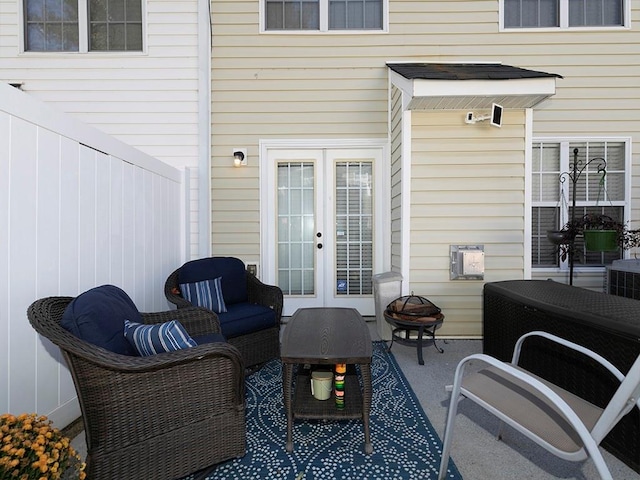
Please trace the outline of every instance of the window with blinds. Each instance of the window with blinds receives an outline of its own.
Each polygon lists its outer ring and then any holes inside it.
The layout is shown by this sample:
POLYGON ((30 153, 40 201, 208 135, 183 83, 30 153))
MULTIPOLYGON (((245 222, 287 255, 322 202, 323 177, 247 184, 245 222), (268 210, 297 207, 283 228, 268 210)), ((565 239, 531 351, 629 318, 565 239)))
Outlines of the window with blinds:
POLYGON ((270 31, 304 30, 309 31, 354 30, 382 30, 384 26, 384 8, 383 0, 265 0, 265 17, 264 22, 265 30, 270 31))
MULTIPOLYGON (((624 223, 625 209, 626 175, 625 171, 627 148, 626 143, 621 141, 539 141, 533 143, 532 163, 532 267, 568 267, 559 254, 558 247, 549 242, 546 236, 547 230, 559 230, 572 218, 579 218, 588 213, 604 214, 624 223), (576 183, 576 212, 572 211, 573 183, 566 174, 572 171, 573 162, 577 160, 579 169, 591 160, 602 158, 606 163, 606 176, 597 170, 601 162, 593 161, 586 167, 576 183), (577 148, 577 158, 573 155, 577 148)), ((622 257, 622 252, 585 252, 582 237, 576 237, 575 265, 594 266, 602 266, 622 257)))
POLYGON ((503 11, 504 27, 508 29, 515 28, 565 28, 588 27, 616 27, 625 26, 625 13, 628 0, 503 0, 503 11))
POLYGON ((24 0, 24 51, 51 52, 67 52, 108 51, 143 51, 143 5, 141 0, 24 0), (80 15, 81 10, 89 15, 80 15))

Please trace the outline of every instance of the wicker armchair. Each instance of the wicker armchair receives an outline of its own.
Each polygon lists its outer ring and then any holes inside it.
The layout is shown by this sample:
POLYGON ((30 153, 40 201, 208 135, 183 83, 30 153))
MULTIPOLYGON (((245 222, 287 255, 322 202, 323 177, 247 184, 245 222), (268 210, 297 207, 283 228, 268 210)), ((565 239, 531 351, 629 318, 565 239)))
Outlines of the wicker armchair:
MULTIPOLYGON (((166 280, 164 290, 167 300, 176 305, 179 309, 194 306, 180 294, 180 280, 181 270, 187 266, 198 265, 208 267, 213 265, 213 269, 222 262, 234 262, 241 266, 246 283, 247 298, 243 302, 256 305, 260 305, 272 310, 275 315, 275 319, 268 327, 238 335, 225 331, 225 313, 216 314, 220 320, 222 333, 226 336, 228 342, 239 349, 247 367, 255 367, 275 358, 279 358, 280 346, 280 329, 283 304, 283 294, 279 287, 265 284, 243 268, 244 264, 238 259, 231 257, 211 257, 189 262, 174 271, 166 280)), ((228 306, 230 302, 226 299, 230 290, 223 277, 223 293, 228 306)), ((209 278, 212 278, 218 274, 211 271, 209 278)))
MULTIPOLYGON (((244 455, 246 446, 244 382, 244 365, 238 350, 227 343, 211 343, 173 352, 143 357, 116 354, 80 339, 60 325, 63 313, 73 297, 48 297, 36 301, 28 308, 28 317, 34 329, 60 348, 73 377, 83 418, 87 447, 87 476, 92 480, 135 479, 149 478, 170 480, 183 477, 228 459, 244 455)), ((220 332, 217 320, 207 309, 190 308, 165 312, 140 314, 144 323, 161 323, 175 319, 182 323, 191 336, 220 332)))

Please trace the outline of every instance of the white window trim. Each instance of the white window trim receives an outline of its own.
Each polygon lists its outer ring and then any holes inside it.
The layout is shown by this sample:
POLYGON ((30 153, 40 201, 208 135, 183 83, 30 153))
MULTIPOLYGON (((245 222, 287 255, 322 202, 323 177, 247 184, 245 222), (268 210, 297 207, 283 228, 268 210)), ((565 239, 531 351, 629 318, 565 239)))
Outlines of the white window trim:
POLYGON ((19 12, 18 14, 20 27, 19 30, 19 54, 32 56, 69 55, 95 55, 101 57, 112 55, 123 56, 134 56, 147 55, 147 28, 148 20, 147 15, 146 0, 141 0, 142 32, 142 50, 138 51, 112 51, 88 50, 88 32, 89 28, 88 9, 88 0, 78 0, 78 24, 79 46, 78 51, 29 51, 25 50, 25 23, 24 0, 18 0, 19 6, 19 12))
POLYGON ((499 31, 508 33, 521 32, 529 33, 532 32, 556 32, 560 30, 579 31, 587 31, 591 32, 596 31, 627 30, 631 29, 631 0, 625 0, 623 16, 624 16, 624 24, 620 26, 593 26, 569 27, 568 0, 560 0, 560 25, 557 27, 529 27, 525 28, 515 27, 506 28, 504 25, 504 0, 499 0, 499 31))
MULTIPOLYGON (((589 143, 602 142, 625 142, 625 182, 624 215, 624 223, 628 223, 631 219, 631 203, 632 177, 631 173, 632 161, 632 137, 604 137, 582 136, 579 137, 532 137, 528 149, 529 153, 527 157, 528 163, 528 167, 526 169, 530 183, 532 171, 532 154, 533 144, 540 143, 558 143, 563 147, 573 142, 585 142, 589 143)), ((560 263, 560 267, 537 267, 531 264, 531 212, 534 205, 531 197, 532 193, 529 188, 527 214, 529 229, 528 239, 529 243, 529 248, 528 257, 531 270, 539 273, 544 272, 567 272, 569 268, 568 260, 560 263)), ((589 266, 582 265, 574 267, 574 272, 593 272, 598 270, 604 270, 604 267, 598 266, 589 266)), ((569 156, 568 148, 561 148, 560 156, 569 156)), ((624 258, 629 258, 629 251, 623 251, 624 258)))
POLYGON ((265 14, 266 0, 259 0, 259 34, 278 35, 353 35, 389 34, 389 4, 390 0, 382 0, 383 16, 381 29, 330 30, 328 26, 328 0, 318 0, 321 4, 319 15, 319 21, 320 25, 318 30, 308 30, 304 29, 300 30, 266 30, 265 14), (323 3, 327 8, 322 8, 323 3))

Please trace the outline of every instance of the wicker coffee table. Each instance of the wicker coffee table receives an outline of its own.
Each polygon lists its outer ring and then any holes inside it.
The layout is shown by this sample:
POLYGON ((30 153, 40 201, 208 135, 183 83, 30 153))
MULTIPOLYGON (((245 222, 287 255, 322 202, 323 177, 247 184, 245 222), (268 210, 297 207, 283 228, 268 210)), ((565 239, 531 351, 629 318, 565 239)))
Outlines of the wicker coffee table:
POLYGON ((292 431, 294 419, 314 419, 331 420, 362 419, 364 432, 364 450, 368 455, 374 451, 370 440, 369 421, 372 394, 371 375, 372 343, 368 327, 357 310, 349 308, 304 308, 296 311, 285 327, 281 350, 281 359, 283 363, 283 386, 284 402, 287 418, 287 430, 286 451, 293 451, 292 431), (323 365, 332 366, 338 363, 348 364, 347 374, 345 378, 345 405, 343 409, 337 409, 333 397, 328 400, 316 400, 310 393, 310 372, 303 365, 323 365), (362 389, 354 366, 358 364, 362 380, 362 389), (295 389, 293 385, 293 374, 295 365, 298 365, 295 389))

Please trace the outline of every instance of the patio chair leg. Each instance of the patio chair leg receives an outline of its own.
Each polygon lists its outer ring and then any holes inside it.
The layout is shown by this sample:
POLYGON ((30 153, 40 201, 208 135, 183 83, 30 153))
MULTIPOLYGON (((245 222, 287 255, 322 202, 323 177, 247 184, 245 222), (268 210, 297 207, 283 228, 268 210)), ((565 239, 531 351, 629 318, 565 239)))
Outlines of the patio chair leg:
POLYGON ((502 436, 504 431, 505 422, 501 421, 499 423, 498 430, 496 435, 496 439, 498 440, 502 440, 502 436))
POLYGON ((454 385, 453 392, 452 390, 444 433, 443 444, 440 467, 438 476, 438 480, 444 480, 447 472, 453 435, 454 426, 457 410, 458 403, 461 397, 459 396, 460 389, 459 385, 454 385))

